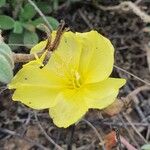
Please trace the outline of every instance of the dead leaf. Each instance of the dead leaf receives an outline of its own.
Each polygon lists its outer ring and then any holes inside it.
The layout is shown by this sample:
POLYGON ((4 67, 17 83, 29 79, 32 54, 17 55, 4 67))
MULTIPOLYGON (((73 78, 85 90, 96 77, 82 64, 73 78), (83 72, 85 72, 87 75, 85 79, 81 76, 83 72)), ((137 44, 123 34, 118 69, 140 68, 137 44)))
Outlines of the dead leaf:
MULTIPOLYGON (((4 149, 7 150, 17 150, 15 149, 20 150, 29 150, 33 145, 22 138, 22 139, 17 137, 13 137, 7 141, 4 146, 4 149)), ((28 126, 25 136, 25 138, 35 141, 39 138, 40 130, 39 131, 38 127, 31 125, 33 126, 29 125, 31 126, 28 126)))
POLYGON ((33 126, 29 126, 26 133, 26 137, 31 138, 29 139, 33 140, 37 139, 40 133, 39 129, 37 128, 39 127, 33 126))
POLYGON ((115 147, 117 143, 116 140, 116 135, 115 131, 111 131, 110 133, 106 135, 104 139, 105 143, 105 146, 106 150, 110 150, 114 147, 115 147))
POLYGON ((110 105, 106 108, 102 110, 102 113, 106 114, 110 116, 113 116, 119 114, 122 110, 124 106, 124 102, 122 100, 116 99, 113 104, 110 105))

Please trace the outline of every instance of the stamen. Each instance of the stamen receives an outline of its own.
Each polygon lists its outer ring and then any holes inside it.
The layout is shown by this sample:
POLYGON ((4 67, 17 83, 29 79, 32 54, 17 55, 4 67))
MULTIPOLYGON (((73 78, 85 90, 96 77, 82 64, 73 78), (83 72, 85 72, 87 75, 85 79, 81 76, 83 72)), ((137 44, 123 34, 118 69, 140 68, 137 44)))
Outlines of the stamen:
POLYGON ((71 72, 71 76, 70 76, 68 85, 67 85, 69 89, 76 89, 81 87, 81 77, 79 73, 79 72, 76 71, 72 69, 71 72))

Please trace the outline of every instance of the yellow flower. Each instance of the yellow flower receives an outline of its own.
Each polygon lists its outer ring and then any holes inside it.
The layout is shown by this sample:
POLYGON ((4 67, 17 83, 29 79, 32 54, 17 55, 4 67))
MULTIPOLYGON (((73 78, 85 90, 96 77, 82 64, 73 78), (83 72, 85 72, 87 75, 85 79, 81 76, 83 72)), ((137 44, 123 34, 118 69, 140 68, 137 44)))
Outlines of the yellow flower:
MULTIPOLYGON (((46 66, 42 67, 44 68, 39 67, 39 59, 32 61, 27 64, 18 72, 9 85, 9 89, 16 89, 13 96, 13 101, 20 101, 26 105, 32 108, 37 109, 44 109, 49 108, 49 113, 53 120, 55 124, 59 127, 67 127, 76 122, 87 112, 89 108, 101 109, 105 108, 114 102, 119 90, 119 88, 125 84, 125 80, 123 79, 109 78, 113 68, 114 58, 114 49, 110 41, 95 31, 89 31, 91 32, 81 33, 65 32, 62 37, 58 47, 52 54, 46 66)), ((43 41, 32 48, 31 52, 36 52, 40 50, 45 46, 47 42, 43 41)), ((53 36, 54 39, 54 33, 53 36)))

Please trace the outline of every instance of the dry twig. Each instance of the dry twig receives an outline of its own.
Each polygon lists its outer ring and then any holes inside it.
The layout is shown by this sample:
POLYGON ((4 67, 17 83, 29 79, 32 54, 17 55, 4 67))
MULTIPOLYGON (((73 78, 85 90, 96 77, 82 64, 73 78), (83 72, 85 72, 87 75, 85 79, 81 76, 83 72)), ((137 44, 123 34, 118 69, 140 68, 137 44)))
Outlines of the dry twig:
POLYGON ((126 71, 126 70, 119 67, 115 65, 114 66, 115 68, 119 70, 128 74, 138 80, 150 86, 150 82, 148 81, 146 81, 137 76, 133 74, 128 71, 126 71))
MULTIPOLYGON (((13 53, 13 60, 15 63, 22 62, 28 62, 34 60, 35 60, 35 55, 33 54, 27 54, 17 53, 13 53)), ((39 59, 42 55, 43 53, 43 49, 41 52, 37 53, 37 57, 38 55, 39 59)), ((49 53, 50 53, 50 52, 49 51, 49 53)))
POLYGON ((79 11, 78 9, 78 11, 80 15, 84 21, 92 31, 93 28, 93 25, 91 24, 87 18, 80 9, 79 11))
MULTIPOLYGON (((46 51, 46 56, 43 62, 45 65, 44 61, 45 62, 47 58, 48 60, 51 54, 51 51, 54 51, 57 47, 58 46, 61 39, 62 35, 64 32, 65 31, 68 29, 64 28, 65 24, 65 22, 63 21, 61 21, 60 26, 59 26, 57 31, 56 36, 53 42, 51 40, 51 35, 49 36, 47 44, 44 49, 43 48, 40 52, 36 53, 36 55, 40 58, 45 51, 46 51)), ((20 62, 27 62, 31 61, 35 59, 35 54, 22 54, 21 53, 19 54, 13 53, 13 59, 15 63, 20 62)))
POLYGON ((97 136, 100 142, 100 146, 101 145, 103 150, 106 150, 104 144, 104 142, 100 134, 97 130, 90 122, 85 119, 82 119, 82 121, 83 121, 89 126, 93 129, 97 136))
POLYGON ((130 150, 138 150, 130 144, 124 137, 120 136, 121 143, 126 146, 127 149, 130 150))
POLYGON ((61 147, 56 143, 55 142, 46 132, 43 128, 38 119, 36 112, 34 112, 34 115, 38 125, 44 135, 48 141, 54 145, 58 150, 65 150, 61 147))
POLYGON ((145 85, 143 86, 137 87, 136 89, 130 92, 127 96, 127 98, 137 95, 139 92, 146 90, 150 90, 150 86, 145 85))
POLYGON ((6 90, 8 89, 7 86, 3 86, 5 87, 1 87, 0 90, 0 95, 6 90))
MULTIPOLYGON (((150 41, 148 45, 145 45, 145 49, 147 56, 147 62, 149 70, 150 73, 150 41)), ((150 31, 149 30, 149 32, 150 32, 150 31)))
POLYGON ((125 127, 125 129, 127 132, 129 136, 132 141, 136 146, 139 150, 140 148, 140 146, 139 145, 131 133, 123 118, 121 115, 118 115, 119 118, 125 127))
POLYGON ((7 129, 1 128, 0 127, 0 131, 4 133, 6 133, 10 135, 15 136, 19 138, 24 140, 34 146, 36 146, 43 150, 47 150, 49 149, 45 147, 39 143, 30 139, 26 137, 24 137, 21 135, 13 131, 7 129))
POLYGON ((125 118, 131 125, 133 129, 139 136, 147 145, 148 143, 148 142, 141 134, 132 123, 128 117, 124 112, 123 115, 125 118))
POLYGON ((135 14, 141 18, 142 21, 143 19, 143 22, 148 23, 150 23, 150 17, 147 13, 142 10, 134 3, 130 1, 125 1, 123 2, 122 2, 118 5, 114 6, 110 6, 106 7, 108 6, 98 5, 93 5, 96 7, 104 11, 113 11, 117 10, 130 11, 130 10, 135 14))

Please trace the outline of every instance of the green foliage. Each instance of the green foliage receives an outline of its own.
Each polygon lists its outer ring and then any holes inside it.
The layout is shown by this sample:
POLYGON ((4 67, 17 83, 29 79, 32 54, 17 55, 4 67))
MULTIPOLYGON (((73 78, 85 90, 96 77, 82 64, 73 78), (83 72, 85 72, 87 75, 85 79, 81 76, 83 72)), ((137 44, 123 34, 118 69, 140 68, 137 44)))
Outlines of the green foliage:
POLYGON ((0 28, 4 30, 8 30, 13 28, 14 26, 15 21, 10 17, 5 15, 0 15, 0 28))
POLYGON ((31 32, 35 32, 36 27, 32 24, 30 23, 23 23, 23 27, 27 30, 31 32))
MULTIPOLYGON (((22 34, 18 34, 11 32, 9 36, 8 42, 11 44, 17 44, 15 43, 19 44, 22 44, 23 42, 23 35, 22 34)), ((14 45, 15 46, 12 45, 10 46, 12 50, 16 49, 18 47, 14 45)))
POLYGON ((6 2, 6 0, 0 0, 0 7, 4 6, 6 2))
MULTIPOLYGON (((0 29, 5 30, 11 30, 10 34, 8 39, 9 43, 14 44, 36 44, 38 41, 38 35, 36 34, 36 30, 39 30, 38 25, 42 24, 46 24, 42 17, 41 18, 35 9, 31 4, 26 1, 14 0, 8 0, 6 4, 6 1, 4 0, 0 0, 0 7, 3 6, 7 5, 7 9, 10 7, 12 14, 8 14, 11 16, 6 15, 2 15, 4 14, 5 14, 5 7, 1 10, 2 16, 1 14, 0 17, 0 29), (13 11, 12 9, 13 7, 13 11)), ((45 14, 49 14, 52 12, 53 8, 51 4, 54 2, 49 0, 45 1, 39 0, 35 2, 34 2, 37 6, 43 13, 45 15, 45 14)), ((59 25, 58 21, 54 18, 49 16, 44 16, 52 27, 53 29, 57 29, 58 25, 59 25)), ((18 47, 14 46, 11 46, 12 49, 16 49, 18 47)))
POLYGON ((4 43, 1 43, 0 46, 0 82, 7 83, 9 83, 11 80, 13 76, 13 72, 12 70, 14 66, 14 62, 13 61, 11 49, 10 50, 9 46, 4 43))
POLYGON ((150 144, 146 144, 142 146, 141 149, 142 150, 150 150, 150 144))
POLYGON ((31 48, 29 47, 33 47, 31 46, 30 45, 34 45, 39 42, 37 41, 39 40, 38 36, 35 32, 25 31, 24 36, 24 37, 23 41, 25 45, 28 45, 30 46, 27 46, 27 47, 31 48))
POLYGON ((45 14, 48 14, 52 12, 52 8, 50 4, 50 2, 46 2, 40 1, 36 3, 36 4, 41 11, 45 14))
POLYGON ((0 43, 0 54, 3 54, 4 56, 8 55, 9 56, 13 55, 12 54, 10 47, 4 43, 0 43))
POLYGON ((15 21, 14 26, 13 33, 18 33, 18 34, 23 32, 23 27, 21 22, 17 21, 15 21))
MULTIPOLYGON (((52 26, 53 30, 54 30, 58 27, 59 23, 55 18, 46 16, 46 18, 50 25, 52 26)), ((40 17, 38 18, 33 21, 33 25, 36 27, 40 24, 45 24, 46 26, 46 24, 42 17, 40 17)))
POLYGON ((36 10, 34 8, 31 4, 27 3, 21 10, 20 17, 19 15, 21 21, 22 20, 28 20, 32 19, 35 15, 36 14, 36 10))

